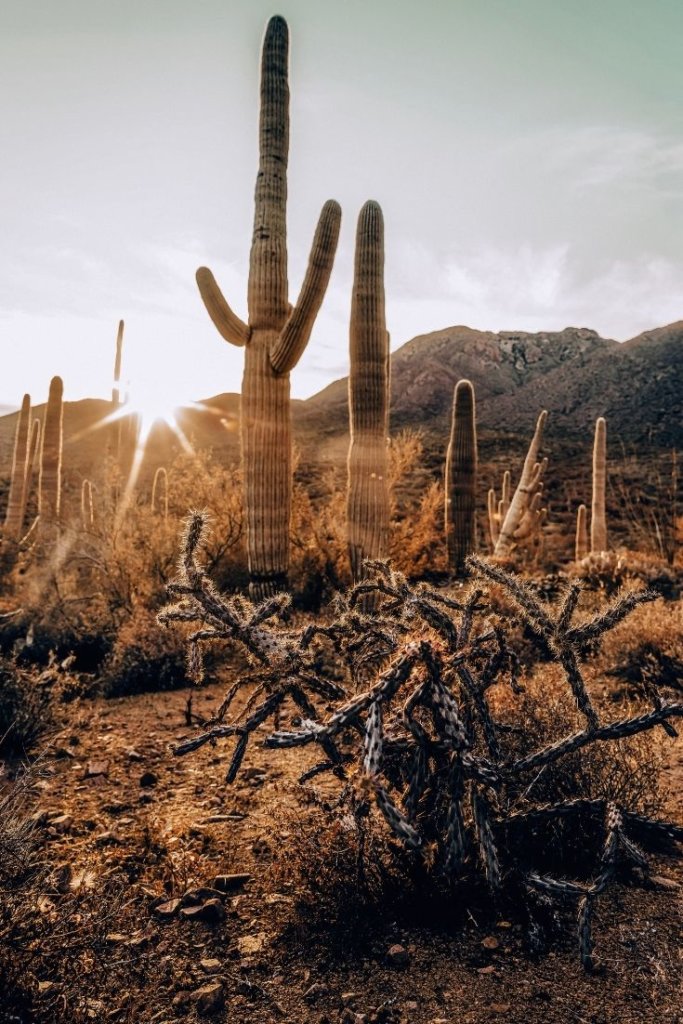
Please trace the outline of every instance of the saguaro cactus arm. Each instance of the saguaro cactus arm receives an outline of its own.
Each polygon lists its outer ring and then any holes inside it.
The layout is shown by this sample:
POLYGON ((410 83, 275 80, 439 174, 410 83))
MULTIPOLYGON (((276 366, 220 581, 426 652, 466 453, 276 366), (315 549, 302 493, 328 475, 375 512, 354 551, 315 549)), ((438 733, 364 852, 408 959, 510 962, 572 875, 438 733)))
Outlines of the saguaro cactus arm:
POLYGON ((577 511, 575 546, 575 560, 579 562, 586 558, 588 554, 587 508, 585 504, 581 504, 577 511))
POLYGON ((289 372, 296 366, 309 340, 313 325, 325 295, 332 269, 338 241, 341 219, 341 208, 335 200, 328 200, 323 207, 315 233, 306 273, 297 304, 291 312, 282 331, 271 348, 270 358, 273 370, 277 373, 289 372))
POLYGON ((239 347, 243 346, 248 342, 250 333, 249 328, 233 311, 225 299, 211 271, 205 267, 200 267, 196 273, 196 279, 201 296, 208 313, 216 328, 225 340, 239 347))
POLYGON ((526 514, 530 509, 534 494, 538 491, 542 474, 547 463, 537 461, 544 428, 547 417, 547 411, 543 410, 538 417, 536 428, 525 459, 521 477, 500 530, 500 534, 495 549, 495 555, 499 557, 509 555, 513 548, 516 537, 516 532, 522 528, 522 533, 526 534, 526 526, 522 526, 526 514))

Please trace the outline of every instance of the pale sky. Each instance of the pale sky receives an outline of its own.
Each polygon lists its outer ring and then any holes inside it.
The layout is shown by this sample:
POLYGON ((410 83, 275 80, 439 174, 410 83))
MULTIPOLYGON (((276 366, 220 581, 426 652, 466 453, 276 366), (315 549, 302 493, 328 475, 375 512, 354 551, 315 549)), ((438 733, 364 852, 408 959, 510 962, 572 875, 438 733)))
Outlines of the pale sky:
POLYGON ((243 354, 220 339, 204 310, 193 282, 197 265, 210 265, 235 311, 246 316, 246 283, 257 159, 258 64, 261 37, 269 15, 280 12, 290 23, 292 101, 288 215, 290 300, 296 300, 320 206, 328 198, 339 199, 343 212, 341 241, 329 290, 306 353, 292 376, 292 393, 304 398, 346 372, 355 220, 365 199, 378 199, 385 214, 387 314, 393 349, 418 334, 458 324, 489 330, 534 330, 586 326, 619 340, 683 317, 683 2, 679 0, 335 0, 248 0, 0 0, 1 239, 0 244, 0 404, 17 404, 26 389, 41 402, 53 373, 64 376, 66 399, 110 395, 117 320, 126 319, 123 376, 176 402, 239 390, 243 354))

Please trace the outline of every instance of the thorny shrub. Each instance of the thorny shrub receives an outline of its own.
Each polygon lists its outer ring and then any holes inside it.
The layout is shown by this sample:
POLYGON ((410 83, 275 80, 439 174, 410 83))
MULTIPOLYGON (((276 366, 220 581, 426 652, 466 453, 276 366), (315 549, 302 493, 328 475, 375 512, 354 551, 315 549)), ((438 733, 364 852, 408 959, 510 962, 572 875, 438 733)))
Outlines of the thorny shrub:
MULTIPOLYGON (((571 761, 658 727, 675 736, 671 719, 683 716, 683 704, 667 702, 655 687, 648 695, 651 709, 607 722, 588 691, 581 665, 592 645, 653 595, 628 591, 589 619, 576 615, 582 588, 569 583, 558 607, 545 606, 517 577, 478 559, 469 561, 475 585, 457 602, 424 585, 414 586, 384 563, 368 563, 369 578, 338 598, 334 621, 292 630, 279 621, 290 600, 281 594, 255 607, 241 597, 220 595, 197 557, 207 523, 199 512, 188 517, 178 579, 168 589, 177 602, 159 613, 162 623, 180 622, 197 627, 189 639, 189 665, 194 678, 201 679, 203 648, 212 641, 227 641, 245 649, 257 669, 256 686, 239 714, 229 713, 237 693, 255 680, 248 674, 234 682, 212 719, 201 722, 202 733, 175 748, 179 756, 221 739, 233 739, 235 746, 226 781, 230 784, 238 774, 252 735, 270 719, 274 725, 264 744, 278 751, 304 747, 321 752, 319 761, 302 755, 302 783, 326 774, 339 781, 337 809, 355 823, 358 855, 363 860, 365 819, 384 824, 401 854, 445 889, 463 894, 484 883, 496 903, 513 893, 535 924, 534 908, 554 900, 578 903, 579 954, 586 969, 594 966, 591 922, 597 898, 618 877, 644 874, 648 864, 637 842, 683 840, 683 828, 644 815, 623 771, 621 787, 605 788, 609 765, 583 788, 572 781, 571 761), (573 698, 572 713, 550 728, 527 729, 528 709, 511 724, 496 710, 498 692, 521 696, 517 665, 503 629, 489 626, 484 587, 491 583, 505 590, 547 659, 548 654, 573 698), (579 881, 560 875, 571 856, 547 856, 548 839, 559 828, 563 834, 560 847, 587 848, 595 867, 579 881), (344 685, 320 673, 318 651, 328 645, 347 669, 344 685)), ((619 757, 613 757, 610 772, 616 776, 619 757)))

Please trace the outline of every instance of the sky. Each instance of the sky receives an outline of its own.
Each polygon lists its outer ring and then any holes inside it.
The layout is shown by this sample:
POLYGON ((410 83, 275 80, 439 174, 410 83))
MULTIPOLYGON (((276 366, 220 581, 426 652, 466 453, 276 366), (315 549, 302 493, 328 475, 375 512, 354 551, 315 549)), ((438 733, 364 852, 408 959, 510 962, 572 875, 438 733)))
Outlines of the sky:
POLYGON ((360 207, 370 197, 380 202, 385 215, 387 322, 394 349, 415 335, 459 324, 485 330, 558 330, 570 325, 593 328, 618 341, 683 317, 683 60, 683 4, 678 0, 343 0, 270 0, 0 0, 1 235, 0 240, 0 405, 18 405, 25 390, 43 402, 52 374, 63 375, 66 399, 110 396, 117 322, 126 319, 123 379, 174 404, 240 389, 243 353, 221 340, 203 308, 193 277, 198 265, 210 265, 235 311, 245 317, 257 144, 259 50, 267 17, 279 12, 289 22, 291 109, 288 227, 290 301, 298 294, 317 217, 325 199, 337 198, 343 209, 341 238, 330 285, 306 352, 292 375, 292 395, 304 398, 346 373, 355 226, 360 207))

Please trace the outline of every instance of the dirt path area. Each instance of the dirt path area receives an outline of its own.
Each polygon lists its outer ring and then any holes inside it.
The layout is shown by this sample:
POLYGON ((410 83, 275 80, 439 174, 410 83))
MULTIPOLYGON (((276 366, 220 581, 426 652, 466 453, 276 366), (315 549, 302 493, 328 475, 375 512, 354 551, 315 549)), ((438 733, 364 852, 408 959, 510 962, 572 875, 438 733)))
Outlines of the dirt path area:
MULTIPOLYGON (((370 935, 341 950, 294 919, 294 893, 285 886, 276 887, 268 865, 288 837, 281 811, 297 806, 295 784, 270 751, 250 748, 247 768, 233 786, 224 785, 230 747, 204 748, 179 760, 169 755, 169 746, 190 734, 183 722, 187 691, 81 703, 57 742, 58 754, 42 781, 40 830, 46 859, 55 866, 35 914, 46 918, 46 939, 36 947, 32 969, 37 994, 25 1013, 0 1019, 19 1021, 132 1021, 159 1024, 199 1019, 263 1024, 482 1024, 491 1022, 605 1024, 681 1021, 682 962, 681 865, 664 858, 653 865, 661 881, 647 890, 619 888, 601 899, 595 931, 602 970, 588 977, 579 966, 573 933, 551 951, 532 961, 525 950, 520 926, 503 920, 482 922, 470 916, 465 927, 433 931, 387 918, 377 922, 370 935), (73 937, 80 929, 88 938, 81 946, 73 937)), ((671 817, 680 820, 683 791, 683 751, 673 746, 668 770, 671 817)), ((217 702, 217 686, 195 693, 196 710, 209 709, 217 702)))

